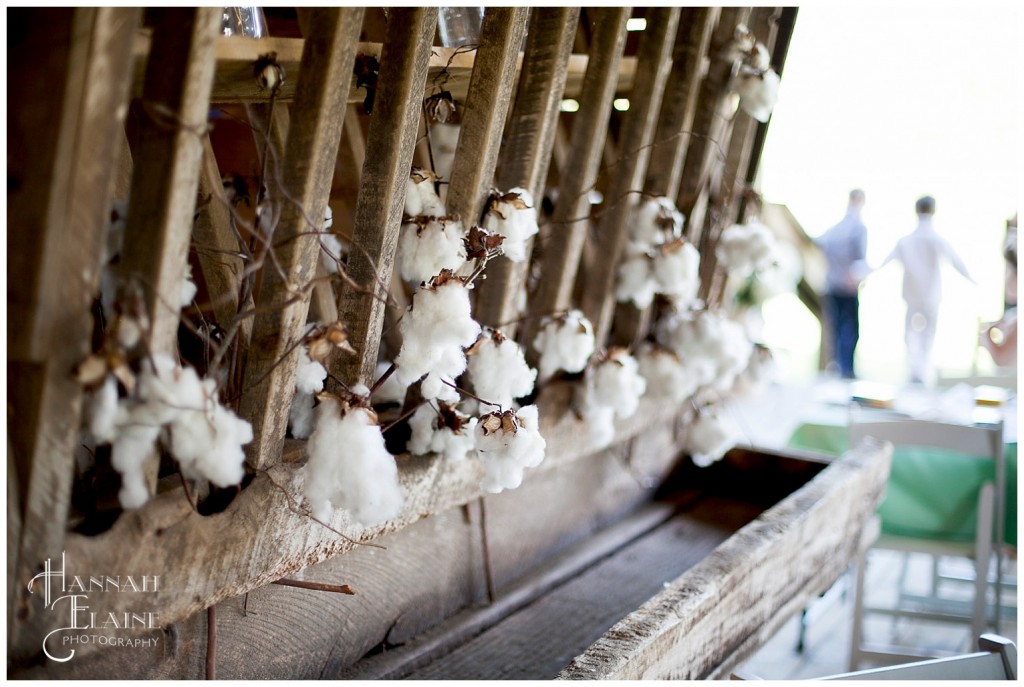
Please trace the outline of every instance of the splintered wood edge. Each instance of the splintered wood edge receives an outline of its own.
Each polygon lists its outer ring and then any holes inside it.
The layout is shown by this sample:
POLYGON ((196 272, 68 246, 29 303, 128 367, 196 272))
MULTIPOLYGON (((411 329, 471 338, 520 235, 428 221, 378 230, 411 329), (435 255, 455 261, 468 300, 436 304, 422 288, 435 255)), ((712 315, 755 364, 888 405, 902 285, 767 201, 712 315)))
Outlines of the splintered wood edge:
POLYGON ((891 450, 877 442, 867 442, 843 455, 802 487, 731 536, 713 554, 673 581, 661 592, 610 629, 562 671, 558 679, 705 679, 726 673, 759 644, 762 626, 775 625, 781 609, 791 611, 833 582, 856 553, 859 532, 872 515, 883 497, 891 460, 891 450))
MULTIPOLYGON (((220 36, 216 45, 217 65, 210 101, 214 103, 222 103, 266 101, 269 94, 261 90, 253 75, 253 63, 262 55, 276 51, 278 63, 284 68, 285 78, 278 95, 278 101, 287 102, 293 101, 304 40, 300 38, 269 37, 260 39, 235 36, 220 36)), ((475 52, 457 48, 445 48, 433 46, 424 96, 428 96, 441 90, 449 90, 457 100, 465 100, 474 63, 475 52)), ((149 51, 151 32, 147 29, 139 29, 134 37, 132 52, 136 59, 135 72, 131 92, 133 97, 141 97, 144 71, 149 51)), ((579 95, 588 59, 587 55, 575 54, 570 57, 564 97, 573 98, 579 95)), ((636 57, 624 57, 619 70, 617 92, 625 92, 632 88, 636 65, 636 57)), ((380 59, 382 43, 358 43, 356 54, 370 55, 380 59)), ((348 98, 350 104, 364 102, 366 89, 356 89, 353 81, 348 98)), ((516 66, 518 75, 522 64, 521 53, 516 66)))
MULTIPOLYGON (((334 531, 298 511, 302 490, 304 442, 288 441, 282 462, 260 473, 223 512, 204 516, 193 511, 180 488, 159 494, 142 508, 124 513, 110 530, 93 537, 71 533, 65 542, 67 575, 106 574, 160 576, 159 591, 140 597, 129 594, 96 595, 89 610, 99 613, 156 610, 162 626, 179 621, 213 604, 263 586, 286 575, 407 526, 427 516, 471 502, 485 494, 479 486, 484 472, 478 460, 451 462, 437 456, 416 457, 405 455, 398 457, 400 487, 406 499, 401 512, 395 519, 368 528, 354 523, 345 509, 336 510, 329 524, 334 531)), ((574 385, 562 382, 549 385, 538 400, 542 433, 547 442, 545 463, 527 472, 526 478, 591 455, 597 450, 588 442, 586 425, 571 410, 574 385)), ((621 443, 655 426, 674 425, 687 408, 643 399, 637 413, 627 421, 617 422, 616 443, 621 443)), ((54 614, 41 614, 40 623, 59 623, 54 614)))

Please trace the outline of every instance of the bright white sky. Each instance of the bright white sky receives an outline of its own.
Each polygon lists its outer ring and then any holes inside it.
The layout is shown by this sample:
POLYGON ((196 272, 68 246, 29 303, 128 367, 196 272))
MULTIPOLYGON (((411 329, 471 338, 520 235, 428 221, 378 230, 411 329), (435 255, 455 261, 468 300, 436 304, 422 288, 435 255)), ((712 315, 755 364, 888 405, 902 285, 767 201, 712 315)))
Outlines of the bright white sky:
MULTIPOLYGON (((762 192, 768 201, 787 205, 808 233, 816 236, 843 217, 850 188, 864 188, 868 199, 862 215, 869 230, 869 260, 878 265, 898 238, 915 227, 914 201, 926 193, 937 198, 936 225, 963 258, 980 285, 972 286, 950 268, 944 270, 944 295, 936 344, 936 363, 950 374, 967 373, 974 353, 976 320, 995 320, 1001 315, 1004 266, 1001 251, 1006 219, 1019 209, 1024 189, 1021 167, 1024 73, 1024 2, 884 2, 801 5, 763 155, 761 171, 762 192)), ((903 304, 900 294, 901 265, 891 264, 870 277, 861 294, 861 338, 856 360, 859 375, 896 383, 904 381, 903 304)), ((818 333, 813 319, 783 298, 765 308, 768 342, 789 351, 798 373, 816 361, 818 333)), ((992 367, 986 353, 981 350, 982 369, 992 367)))

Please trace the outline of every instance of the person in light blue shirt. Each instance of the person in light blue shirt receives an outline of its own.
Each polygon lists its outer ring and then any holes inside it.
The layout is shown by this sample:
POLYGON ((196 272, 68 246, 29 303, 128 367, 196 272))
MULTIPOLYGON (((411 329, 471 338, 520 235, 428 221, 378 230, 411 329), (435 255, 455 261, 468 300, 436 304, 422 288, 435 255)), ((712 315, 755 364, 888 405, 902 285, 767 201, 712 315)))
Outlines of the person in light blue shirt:
POLYGON ((859 188, 849 192, 849 201, 846 216, 814 241, 824 252, 827 262, 827 287, 824 302, 832 347, 832 358, 844 378, 851 379, 855 378, 854 365, 854 354, 859 338, 859 286, 870 271, 866 261, 867 239, 867 229, 861 219, 861 209, 865 202, 865 192, 859 188))

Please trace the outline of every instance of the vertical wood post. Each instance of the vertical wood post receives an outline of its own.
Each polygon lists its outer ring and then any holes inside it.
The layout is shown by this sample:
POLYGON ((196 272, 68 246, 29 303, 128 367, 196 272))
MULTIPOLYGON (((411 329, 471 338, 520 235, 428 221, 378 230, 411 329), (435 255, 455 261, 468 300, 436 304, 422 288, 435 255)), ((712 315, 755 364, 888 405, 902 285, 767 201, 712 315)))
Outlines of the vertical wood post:
POLYGON ((278 459, 285 434, 290 403, 294 392, 294 375, 298 357, 295 346, 302 336, 308 311, 311 286, 319 256, 319 235, 331 184, 355 57, 354 53, 362 23, 363 8, 319 8, 308 10, 310 33, 305 39, 295 98, 280 171, 282 201, 280 219, 271 240, 275 254, 265 260, 247 361, 239 414, 252 422, 254 437, 247 450, 250 464, 259 470, 278 459))
MULTIPOLYGON (((533 196, 538 212, 549 165, 573 41, 575 37, 579 12, 579 8, 538 8, 533 11, 515 103, 498 164, 496 186, 504 192, 517 187, 527 189, 533 196)), ((487 266, 487 278, 478 287, 475 317, 481 324, 501 329, 510 338, 515 336, 518 303, 530 262, 531 238, 525 260, 517 264, 501 256, 487 266)))
POLYGON ((437 23, 437 8, 394 8, 391 13, 388 36, 382 48, 379 84, 367 138, 365 156, 355 214, 353 244, 349 254, 348 275, 361 289, 357 290, 350 284, 343 285, 339 312, 348 329, 350 342, 357 348, 357 355, 336 358, 332 364, 334 374, 346 384, 372 384, 392 274, 407 185, 415 146, 432 41, 437 23))

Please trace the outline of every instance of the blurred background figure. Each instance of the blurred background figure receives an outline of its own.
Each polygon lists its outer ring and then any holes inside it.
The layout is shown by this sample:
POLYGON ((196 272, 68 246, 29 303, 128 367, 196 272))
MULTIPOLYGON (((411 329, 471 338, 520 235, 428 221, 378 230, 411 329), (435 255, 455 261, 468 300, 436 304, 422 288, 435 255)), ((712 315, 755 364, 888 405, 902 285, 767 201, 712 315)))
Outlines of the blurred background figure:
POLYGON ((830 329, 831 357, 843 378, 851 379, 855 377, 854 366, 854 355, 859 337, 859 286, 869 271, 866 261, 867 241, 867 230, 861 219, 861 210, 865 202, 865 192, 859 188, 849 192, 849 201, 845 218, 814 240, 824 253, 827 261, 827 291, 825 295, 825 308, 827 315, 827 325, 830 329))
POLYGON ((930 196, 924 196, 916 201, 915 208, 918 218, 918 225, 912 232, 901 238, 880 267, 896 259, 903 265, 903 297, 906 303, 905 338, 910 381, 928 385, 934 383, 934 369, 932 363, 932 355, 941 291, 940 263, 943 258, 948 259, 954 268, 972 284, 977 284, 963 262, 946 239, 937 232, 932 222, 935 211, 935 199, 930 196))
POLYGON ((1012 367, 1016 365, 1017 355, 1017 235, 1017 214, 1006 222, 1006 234, 1003 247, 1003 253, 1006 263, 1006 271, 1004 291, 1004 312, 1000 320, 988 324, 980 334, 980 344, 988 350, 994 362, 1001 367, 1012 367))

